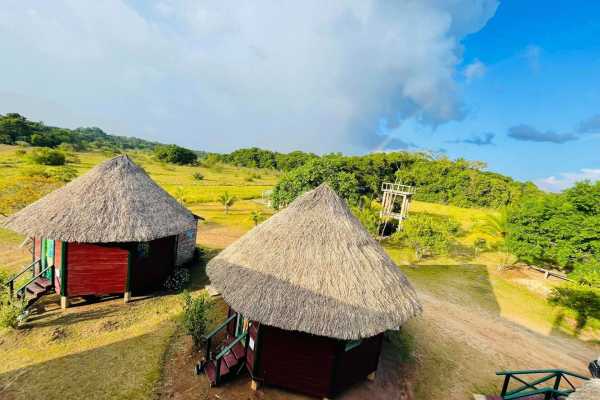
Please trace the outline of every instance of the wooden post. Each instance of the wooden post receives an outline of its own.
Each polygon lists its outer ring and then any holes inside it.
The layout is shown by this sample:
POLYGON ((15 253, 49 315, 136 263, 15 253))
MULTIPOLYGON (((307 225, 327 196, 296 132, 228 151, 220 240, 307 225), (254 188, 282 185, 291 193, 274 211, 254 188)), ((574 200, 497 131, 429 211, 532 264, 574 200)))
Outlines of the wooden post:
POLYGON ((251 381, 251 390, 256 391, 260 388, 260 382, 253 379, 251 381))
POLYGON ((367 379, 370 381, 374 381, 376 377, 376 373, 375 371, 373 372, 368 375, 367 374, 367 379))
POLYGON ((124 299, 124 303, 128 303, 131 299, 131 280, 132 258, 132 250, 130 249, 128 250, 127 267, 127 273, 125 287, 124 299))
POLYGON ((61 309, 65 309, 69 307, 69 301, 67 296, 61 296, 61 302, 60 300, 61 305, 61 309))
POLYGON ((131 301, 131 293, 132 292, 128 291, 124 293, 124 303, 127 303, 131 301))

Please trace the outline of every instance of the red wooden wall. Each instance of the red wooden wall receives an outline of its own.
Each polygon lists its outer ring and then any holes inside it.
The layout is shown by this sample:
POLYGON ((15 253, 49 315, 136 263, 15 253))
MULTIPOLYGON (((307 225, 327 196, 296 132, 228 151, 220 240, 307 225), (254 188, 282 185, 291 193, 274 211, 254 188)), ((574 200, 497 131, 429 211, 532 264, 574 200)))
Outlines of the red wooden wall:
POLYGON ((261 378, 265 384, 282 387, 317 397, 330 397, 332 386, 333 369, 335 364, 336 351, 339 344, 339 340, 293 331, 287 331, 262 324, 259 329, 260 341, 260 346, 258 350, 259 364, 255 370, 256 377, 261 378))
POLYGON ((378 335, 370 338, 364 339, 360 345, 348 351, 344 350, 346 344, 341 340, 336 359, 336 363, 332 391, 332 395, 336 395, 354 384, 358 382, 364 381, 369 374, 376 371, 377 369, 383 338, 383 334, 378 335))
POLYGON ((126 284, 128 263, 128 250, 114 245, 102 245, 78 243, 68 243, 67 254, 67 295, 71 296, 92 294, 97 295, 119 293, 124 293, 126 284))

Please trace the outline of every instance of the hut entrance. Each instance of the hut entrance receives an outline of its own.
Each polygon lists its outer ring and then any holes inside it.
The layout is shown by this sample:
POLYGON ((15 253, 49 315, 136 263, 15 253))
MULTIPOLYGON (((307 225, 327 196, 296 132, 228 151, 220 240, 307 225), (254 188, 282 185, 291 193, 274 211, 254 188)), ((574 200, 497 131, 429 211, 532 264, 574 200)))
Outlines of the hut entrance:
POLYGON ((130 282, 132 291, 135 295, 149 293, 161 289, 167 277, 173 272, 175 260, 176 244, 176 236, 172 236, 147 242, 136 243, 131 252, 132 261, 130 282))
MULTIPOLYGON (((42 248, 41 261, 42 265, 41 268, 42 270, 49 266, 54 265, 55 255, 55 245, 54 240, 48 239, 43 239, 42 244, 42 248)), ((52 270, 47 270, 44 276, 48 279, 52 279, 52 270)))

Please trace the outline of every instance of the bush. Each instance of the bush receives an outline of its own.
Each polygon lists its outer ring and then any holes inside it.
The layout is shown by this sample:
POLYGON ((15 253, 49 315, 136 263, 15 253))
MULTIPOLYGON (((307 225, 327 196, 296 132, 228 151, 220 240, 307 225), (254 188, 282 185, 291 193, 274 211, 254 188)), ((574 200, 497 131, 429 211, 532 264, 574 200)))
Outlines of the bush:
POLYGON ((454 236, 459 233, 459 224, 451 218, 437 216, 426 214, 414 214, 404 221, 401 230, 392 235, 391 240, 393 242, 406 244, 415 250, 415 255, 418 261, 425 255, 433 256, 447 253, 452 242, 454 236))
POLYGON ((182 165, 188 164, 192 164, 196 163, 197 159, 197 155, 192 151, 188 149, 175 145, 159 145, 154 148, 154 153, 158 160, 171 163, 182 165))
POLYGON ((572 310, 576 313, 576 331, 577 333, 586 326, 589 319, 592 318, 600 320, 600 290, 595 288, 571 284, 565 286, 554 288, 550 294, 548 300, 550 304, 565 307, 572 310))
POLYGON ((0 327, 5 328, 10 328, 14 329, 18 327, 21 317, 21 316, 25 310, 25 303, 17 301, 9 302, 7 293, 0 293, 0 327))
POLYGON ((66 157, 62 152, 55 150, 44 148, 40 149, 36 149, 31 152, 29 156, 31 162, 37 164, 55 166, 64 165, 66 161, 66 157))
POLYGON ((76 178, 78 174, 76 169, 68 166, 64 166, 64 167, 57 169, 56 170, 51 172, 52 177, 53 177, 63 182, 69 182, 75 178, 76 178))
POLYGON ((194 179, 199 181, 204 179, 204 175, 203 174, 199 172, 194 172, 192 176, 194 179))
POLYGON ((187 333, 192 336, 193 343, 197 349, 203 341, 203 336, 206 332, 208 326, 212 320, 212 311, 214 304, 209 295, 204 290, 198 297, 192 297, 189 292, 185 291, 182 293, 183 311, 183 325, 187 333))
POLYGON ((166 280, 164 284, 165 289, 177 292, 183 289, 190 280, 190 274, 188 269, 184 268, 179 268, 174 270, 174 271, 166 280))
POLYGON ((23 149, 18 149, 15 151, 15 155, 21 157, 27 154, 27 151, 23 149))
POLYGON ((569 275, 570 278, 576 281, 581 284, 591 286, 600 287, 600 261, 594 259, 590 259, 586 261, 578 264, 577 264, 569 275))

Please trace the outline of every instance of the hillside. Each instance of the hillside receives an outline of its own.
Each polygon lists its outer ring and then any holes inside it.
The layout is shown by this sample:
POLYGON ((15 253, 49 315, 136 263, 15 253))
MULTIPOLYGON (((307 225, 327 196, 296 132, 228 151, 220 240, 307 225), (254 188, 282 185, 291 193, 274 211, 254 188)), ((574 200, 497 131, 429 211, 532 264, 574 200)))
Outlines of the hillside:
MULTIPOLYGON (((368 394, 371 398, 394 398, 400 392, 417 399, 463 399, 473 392, 495 391, 499 384, 494 372, 501 369, 561 367, 583 372, 587 362, 600 352, 600 322, 593 318, 582 332, 574 332, 575 318, 571 311, 549 305, 544 297, 560 281, 544 280, 542 274, 524 269, 498 270, 503 254, 493 247, 499 238, 486 232, 484 226, 489 216, 497 215, 499 211, 482 208, 468 208, 417 201, 412 203, 410 216, 430 215, 453 219, 460 227, 447 253, 416 259, 413 250, 401 242, 385 244, 386 250, 414 284, 425 307, 425 315, 408 323, 401 336, 386 344, 380 377, 376 382, 353 389, 343 398, 358 399, 368 394), (472 246, 479 237, 485 237, 488 247, 478 253, 472 246)), ((183 335, 180 322, 181 304, 178 295, 166 293, 155 297, 139 298, 125 306, 120 298, 94 302, 77 302, 66 311, 59 310, 57 298, 50 296, 44 299, 21 330, 0 330, 0 397, 10 399, 77 399, 91 393, 98 399, 121 398, 135 399, 156 398, 215 398, 245 399, 248 395, 246 381, 213 389, 209 388, 204 378, 191 373, 197 355, 191 352, 189 339, 183 335)), ((147 152, 134 151, 127 153, 164 188, 206 219, 199 226, 198 243, 205 255, 194 270, 190 290, 197 294, 206 284, 202 263, 255 225, 250 215, 258 210, 263 220, 274 213, 261 199, 263 192, 275 186, 281 175, 277 170, 229 166, 220 162, 197 166, 183 166, 161 163, 147 152), (226 191, 238 198, 227 215, 217 200, 226 191), (201 173, 202 180, 194 179, 194 173, 201 173)), ((79 175, 113 154, 99 152, 75 152, 69 155, 70 162, 60 167, 32 166, 16 146, 0 146, 0 201, 16 206, 30 202, 53 188, 64 184, 61 171, 71 168, 79 175)), ((28 253, 18 246, 24 238, 0 229, 0 271, 14 272, 28 261, 28 253)), ((289 399, 287 392, 266 388, 261 392, 264 399, 289 399)), ((217 319, 223 319, 223 304, 217 309, 217 319)))

